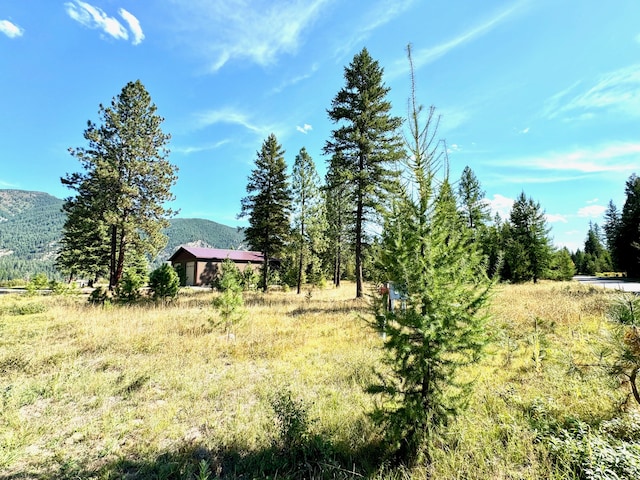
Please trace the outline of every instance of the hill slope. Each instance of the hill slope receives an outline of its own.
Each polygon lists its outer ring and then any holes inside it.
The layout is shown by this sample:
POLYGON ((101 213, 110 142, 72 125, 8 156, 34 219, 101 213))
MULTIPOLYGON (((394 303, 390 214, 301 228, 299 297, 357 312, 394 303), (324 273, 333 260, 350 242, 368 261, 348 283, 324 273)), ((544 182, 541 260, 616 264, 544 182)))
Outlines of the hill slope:
POLYGON ((20 260, 42 260, 52 256, 57 249, 65 217, 61 210, 63 201, 46 193, 17 190, 0 190, 0 256, 13 255, 20 260))
MULTIPOLYGON (((15 278, 21 278, 41 271, 53 276, 54 270, 53 263, 59 244, 66 215, 62 211, 63 200, 46 193, 20 190, 0 189, 0 280, 15 278)), ((168 238, 167 246, 159 255, 157 260, 162 261, 169 257, 179 245, 189 244, 221 248, 243 248, 244 234, 235 228, 204 219, 185 219, 177 218, 170 220, 171 225, 164 231, 168 238)))

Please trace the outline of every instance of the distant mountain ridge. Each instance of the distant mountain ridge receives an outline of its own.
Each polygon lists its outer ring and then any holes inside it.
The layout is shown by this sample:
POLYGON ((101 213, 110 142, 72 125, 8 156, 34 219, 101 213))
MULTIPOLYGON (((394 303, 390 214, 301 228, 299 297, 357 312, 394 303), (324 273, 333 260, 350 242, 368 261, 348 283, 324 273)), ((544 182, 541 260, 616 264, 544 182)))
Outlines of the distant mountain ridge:
MULTIPOLYGON (((54 269, 53 264, 62 234, 65 216, 61 209, 64 201, 47 193, 21 190, 0 189, 0 280, 20 277, 41 271, 51 274, 54 269)), ((168 240, 167 247, 158 255, 158 261, 165 260, 182 244, 219 248, 245 249, 244 234, 241 230, 206 219, 195 219, 175 218, 170 220, 171 225, 165 230, 168 240)))

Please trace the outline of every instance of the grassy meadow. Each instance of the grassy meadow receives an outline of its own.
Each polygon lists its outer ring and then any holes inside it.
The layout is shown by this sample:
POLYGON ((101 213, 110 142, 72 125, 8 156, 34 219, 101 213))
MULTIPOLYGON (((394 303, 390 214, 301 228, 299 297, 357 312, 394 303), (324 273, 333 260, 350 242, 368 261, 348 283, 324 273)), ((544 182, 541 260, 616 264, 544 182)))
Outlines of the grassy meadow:
POLYGON ((613 293, 568 282, 497 286, 492 301, 488 352, 480 363, 460 373, 466 379, 475 379, 475 389, 468 408, 436 444, 432 466, 410 471, 382 460, 381 434, 368 417, 376 400, 364 392, 381 357, 381 337, 366 324, 371 315, 368 301, 355 301, 353 285, 298 295, 293 292, 245 293, 245 317, 228 336, 218 314, 211 305, 215 292, 183 290, 174 304, 91 307, 84 297, 0 295, 0 479, 83 479, 346 478, 401 479, 405 478, 478 479, 598 478, 589 468, 608 463, 597 455, 620 457, 618 448, 637 449, 640 428, 633 403, 627 402, 628 386, 612 380, 599 367, 570 368, 574 364, 594 364, 608 328, 604 312, 613 293))

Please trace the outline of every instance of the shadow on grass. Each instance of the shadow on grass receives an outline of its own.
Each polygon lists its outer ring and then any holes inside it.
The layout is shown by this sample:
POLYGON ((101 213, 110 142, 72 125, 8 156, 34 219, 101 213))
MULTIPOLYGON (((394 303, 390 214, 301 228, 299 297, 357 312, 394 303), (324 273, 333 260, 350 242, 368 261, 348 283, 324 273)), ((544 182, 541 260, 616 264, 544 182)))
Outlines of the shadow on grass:
POLYGON ((140 480, 163 479, 168 480, 259 479, 358 479, 369 478, 380 473, 383 452, 379 444, 368 444, 357 450, 346 451, 341 447, 336 447, 317 435, 292 448, 274 446, 252 452, 238 445, 217 449, 209 449, 202 445, 186 444, 174 451, 162 453, 151 459, 125 457, 96 468, 88 468, 71 459, 59 461, 57 467, 48 471, 22 471, 0 476, 0 480, 32 479, 37 480, 117 479, 140 480))

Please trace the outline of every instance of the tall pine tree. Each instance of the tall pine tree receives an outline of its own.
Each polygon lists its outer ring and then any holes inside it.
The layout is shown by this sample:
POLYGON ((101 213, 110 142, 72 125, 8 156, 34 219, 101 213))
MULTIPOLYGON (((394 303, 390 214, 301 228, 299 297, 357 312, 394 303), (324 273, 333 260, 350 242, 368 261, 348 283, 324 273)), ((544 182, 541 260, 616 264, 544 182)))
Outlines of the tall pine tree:
POLYGON ((264 257, 261 284, 263 291, 267 291, 269 272, 271 260, 281 254, 290 237, 289 215, 291 210, 291 191, 289 186, 283 149, 274 134, 270 134, 263 143, 261 149, 257 154, 255 165, 248 180, 246 190, 248 195, 242 199, 240 218, 249 216, 249 226, 245 231, 245 238, 253 250, 260 251, 264 257))
POLYGON ((63 234, 62 248, 57 263, 72 274, 77 271, 94 274, 107 270, 109 274, 109 288, 114 289, 121 279, 126 262, 144 255, 155 256, 167 241, 162 229, 168 226, 168 219, 174 212, 163 204, 173 199, 170 189, 177 179, 176 174, 177 168, 168 161, 169 151, 167 147, 170 137, 161 130, 163 118, 159 116, 149 94, 140 81, 128 83, 107 108, 100 104, 99 112, 103 124, 97 125, 90 121, 83 135, 89 146, 69 150, 81 162, 84 172, 68 174, 61 182, 76 192, 76 196, 68 198, 63 208, 68 215, 63 234), (81 263, 74 261, 75 252, 79 252, 81 263), (96 266, 92 271, 88 264, 95 260, 96 266))
POLYGON ((347 175, 342 169, 343 162, 339 160, 335 155, 330 161, 325 177, 324 195, 327 224, 326 238, 328 243, 325 255, 327 270, 332 271, 332 278, 334 286, 339 287, 347 259, 351 257, 353 241, 353 216, 351 186, 347 181, 347 175))
POLYGON ((522 282, 532 280, 535 284, 538 279, 542 278, 549 265, 552 251, 549 236, 549 229, 546 224, 545 216, 540 204, 525 196, 523 191, 513 204, 506 232, 505 262, 503 272, 503 278, 517 282, 522 282))
POLYGON ((382 202, 386 190, 394 179, 393 163, 402 155, 402 144, 398 130, 402 122, 401 118, 390 115, 391 104, 387 99, 389 88, 383 84, 383 69, 371 57, 365 47, 360 53, 356 54, 344 73, 345 85, 336 95, 328 112, 329 118, 340 126, 332 132, 332 138, 326 142, 324 152, 332 156, 332 160, 342 162, 341 171, 346 174, 345 180, 350 184, 354 208, 354 238, 356 289, 356 297, 363 297, 363 261, 367 222, 373 219, 374 213, 382 202))
POLYGON ((386 213, 381 248, 380 269, 383 275, 404 298, 403 306, 392 310, 383 307, 378 313, 378 324, 385 325, 386 370, 380 376, 380 383, 369 388, 370 392, 383 394, 387 400, 376 413, 377 420, 384 426, 388 444, 400 458, 411 465, 424 460, 429 461, 432 441, 464 405, 471 388, 471 382, 464 382, 458 375, 460 367, 476 361, 485 343, 483 308, 487 302, 491 284, 486 274, 481 255, 469 229, 465 228, 456 206, 456 199, 447 177, 448 167, 445 158, 443 179, 439 181, 436 177, 440 163, 434 126, 432 107, 424 125, 420 123, 421 108, 417 107, 413 87, 410 105, 405 179, 391 201, 391 209, 386 213))
POLYGON ((626 198, 621 214, 616 244, 617 258, 621 269, 627 272, 628 277, 640 278, 640 178, 634 174, 627 180, 625 188, 626 198))
POLYGON ((468 165, 463 170, 458 187, 459 207, 466 224, 470 228, 476 231, 487 223, 490 219, 490 210, 487 204, 484 200, 485 193, 482 189, 479 181, 472 169, 468 165))
MULTIPOLYGON (((319 277, 321 273, 320 255, 324 252, 326 243, 325 239, 326 221, 320 186, 320 179, 313 160, 304 147, 295 158, 292 173, 293 220, 294 226, 293 239, 297 260, 297 293, 301 294, 301 288, 308 270, 312 277, 319 277)), ((312 278, 316 282, 320 278, 312 278)))

